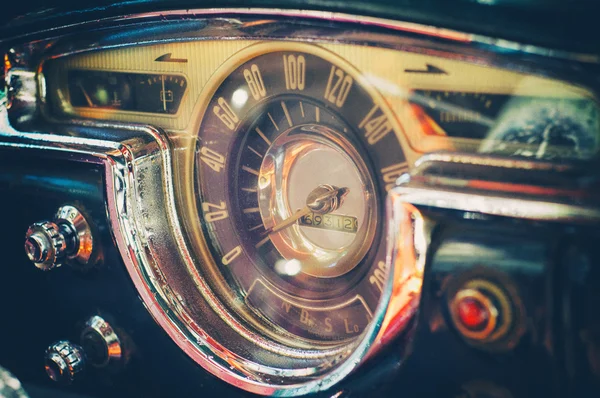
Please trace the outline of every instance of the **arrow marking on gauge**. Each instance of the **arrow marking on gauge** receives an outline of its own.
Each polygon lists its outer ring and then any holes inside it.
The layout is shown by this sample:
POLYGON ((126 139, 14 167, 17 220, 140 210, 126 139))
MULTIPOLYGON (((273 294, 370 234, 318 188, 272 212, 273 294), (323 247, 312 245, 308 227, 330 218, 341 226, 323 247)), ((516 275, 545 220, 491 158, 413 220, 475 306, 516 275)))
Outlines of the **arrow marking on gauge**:
POLYGON ((187 63, 188 61, 187 59, 181 58, 172 58, 172 53, 167 53, 160 56, 155 59, 155 62, 168 62, 183 63, 187 63))
POLYGON ((426 69, 405 69, 404 72, 407 73, 413 73, 432 74, 443 74, 447 75, 448 73, 444 70, 440 68, 430 64, 426 64, 426 69))

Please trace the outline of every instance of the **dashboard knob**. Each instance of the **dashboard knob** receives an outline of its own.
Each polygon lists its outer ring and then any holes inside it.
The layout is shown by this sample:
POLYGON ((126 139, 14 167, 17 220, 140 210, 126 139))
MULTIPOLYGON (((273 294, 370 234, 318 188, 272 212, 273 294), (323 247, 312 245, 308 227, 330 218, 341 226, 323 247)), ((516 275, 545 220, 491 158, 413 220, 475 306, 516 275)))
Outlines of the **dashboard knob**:
POLYGON ((71 384, 80 372, 81 373, 85 367, 85 355, 82 348, 66 340, 61 340, 52 344, 46 349, 45 358, 45 370, 50 379, 61 384, 71 384))
POLYGON ((29 227, 26 233, 25 246, 26 253, 30 261, 38 268, 45 271, 51 270, 61 265, 61 261, 67 248, 67 242, 58 225, 53 222, 43 222, 35 223, 29 227))
POLYGON ((29 260, 39 269, 48 271, 60 266, 65 260, 71 260, 79 265, 87 265, 92 257, 94 245, 90 226, 79 210, 73 206, 67 205, 59 208, 53 221, 43 221, 32 224, 26 232, 24 248, 29 260))
POLYGON ((121 368, 126 358, 125 357, 121 341, 112 326, 104 319, 97 315, 88 319, 81 333, 81 344, 86 353, 87 360, 90 365, 100 368, 109 367, 113 370, 117 370, 121 368))

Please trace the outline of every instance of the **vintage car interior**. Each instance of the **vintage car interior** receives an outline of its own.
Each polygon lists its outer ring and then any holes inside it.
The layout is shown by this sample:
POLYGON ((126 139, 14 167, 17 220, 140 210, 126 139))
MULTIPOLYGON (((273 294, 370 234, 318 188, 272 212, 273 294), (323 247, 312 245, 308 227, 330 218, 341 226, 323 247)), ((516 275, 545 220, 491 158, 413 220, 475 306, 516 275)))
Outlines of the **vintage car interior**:
POLYGON ((11 5, 0 17, 0 75, 0 194, 4 223, 1 234, 0 397, 202 397, 299 396, 332 397, 600 397, 600 106, 600 11, 593 1, 441 0, 401 1, 94 1, 32 1, 11 5))

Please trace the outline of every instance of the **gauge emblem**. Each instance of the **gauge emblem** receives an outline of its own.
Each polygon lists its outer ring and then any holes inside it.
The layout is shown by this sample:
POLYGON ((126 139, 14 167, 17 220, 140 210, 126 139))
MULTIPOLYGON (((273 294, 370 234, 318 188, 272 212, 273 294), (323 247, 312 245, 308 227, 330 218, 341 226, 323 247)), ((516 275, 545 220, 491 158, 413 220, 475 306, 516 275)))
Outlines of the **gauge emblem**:
POLYGON ((239 318, 279 344, 298 346, 341 343, 359 337, 369 323, 381 297, 381 267, 386 258, 382 216, 386 191, 407 168, 399 141, 400 127, 377 93, 351 66, 319 47, 306 45, 289 45, 289 49, 271 50, 265 48, 247 57, 224 76, 209 100, 199 129, 196 162, 197 203, 210 253, 214 288, 239 318))

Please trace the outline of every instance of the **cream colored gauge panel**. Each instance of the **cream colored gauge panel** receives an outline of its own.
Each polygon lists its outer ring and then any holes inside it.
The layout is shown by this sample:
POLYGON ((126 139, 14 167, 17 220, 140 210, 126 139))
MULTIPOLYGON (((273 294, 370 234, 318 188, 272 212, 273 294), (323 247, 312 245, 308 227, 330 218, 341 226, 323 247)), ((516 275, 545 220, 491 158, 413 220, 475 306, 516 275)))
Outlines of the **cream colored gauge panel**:
MULTIPOLYGON (((410 165, 424 153, 439 150, 466 150, 548 157, 548 144, 529 147, 526 131, 535 119, 552 118, 576 125, 575 130, 585 130, 571 146, 593 148, 591 153, 572 155, 587 158, 598 146, 598 108, 593 95, 585 89, 556 80, 431 55, 349 44, 319 44, 324 48, 339 56, 358 70, 367 82, 381 94, 402 127, 401 138, 410 165), (592 122, 585 125, 575 122, 583 113, 592 122)), ((49 63, 46 73, 53 112, 63 116, 152 124, 171 132, 185 133, 195 137, 201 122, 200 116, 203 112, 201 97, 208 95, 206 87, 209 80, 227 60, 245 61, 237 54, 258 41, 238 40, 202 41, 131 47, 73 56, 49 63), (185 88, 177 87, 181 92, 177 109, 165 100, 175 96, 168 88, 156 87, 149 95, 139 94, 138 98, 154 98, 155 106, 144 113, 121 106, 97 107, 87 93, 73 94, 73 71, 102 71, 115 74, 112 79, 118 79, 119 74, 145 77, 149 76, 161 84, 167 79, 185 80, 185 88)), ((117 100, 120 95, 127 96, 127 87, 118 92, 111 91, 117 100)), ((541 131, 545 128, 540 124, 534 128, 541 131)))
POLYGON ((210 77, 224 61, 240 50, 253 43, 248 41, 208 41, 204 42, 192 42, 147 46, 130 47, 69 57, 50 64, 46 72, 50 98, 54 111, 62 112, 63 115, 94 119, 151 124, 170 131, 185 131, 194 119, 196 102, 210 77), (69 73, 73 70, 79 70, 120 72, 183 76, 187 82, 187 88, 176 115, 146 112, 136 112, 88 107, 74 107, 71 102, 71 95, 69 88, 69 73))
POLYGON ((427 90, 498 94, 561 97, 581 97, 590 95, 587 90, 556 80, 523 74, 492 67, 427 55, 387 49, 352 45, 325 44, 324 47, 346 59, 365 74, 365 76, 381 93, 392 101, 396 98, 406 98, 407 90, 427 90))
MULTIPOLYGON (((553 123, 575 125, 575 130, 582 131, 574 140, 572 146, 580 148, 586 145, 595 149, 583 154, 577 149, 567 157, 588 157, 597 151, 600 128, 600 119, 595 98, 588 90, 557 80, 514 72, 497 68, 427 55, 386 49, 348 45, 323 45, 353 63, 382 95, 395 114, 403 128, 403 148, 411 166, 424 153, 443 150, 482 151, 512 155, 536 156, 541 158, 554 157, 567 151, 561 146, 546 145, 543 138, 531 139, 553 123), (575 122, 583 115, 589 116, 591 123, 584 125, 575 122), (544 126, 543 118, 553 118, 544 126)), ((561 131, 556 135, 567 135, 571 132, 561 131)))

